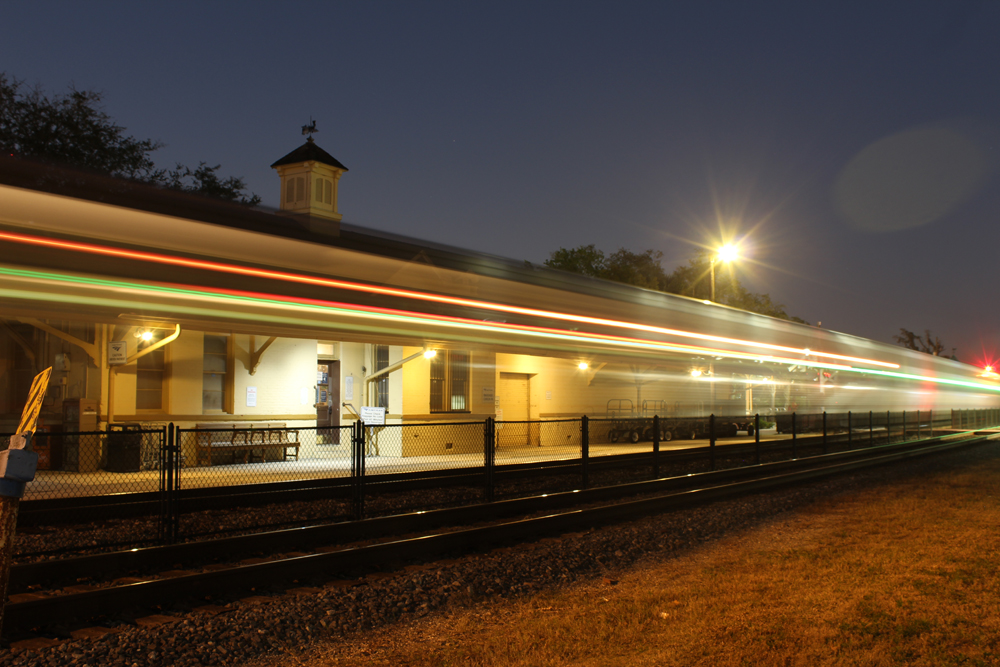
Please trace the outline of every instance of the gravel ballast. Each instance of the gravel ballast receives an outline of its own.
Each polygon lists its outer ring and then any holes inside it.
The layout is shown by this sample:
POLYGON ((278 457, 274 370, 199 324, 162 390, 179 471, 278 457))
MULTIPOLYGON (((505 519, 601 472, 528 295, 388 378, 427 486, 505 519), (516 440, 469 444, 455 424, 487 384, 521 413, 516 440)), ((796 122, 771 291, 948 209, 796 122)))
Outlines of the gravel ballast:
POLYGON ((1000 455, 1000 449, 994 442, 948 455, 929 457, 800 486, 728 500, 617 525, 425 565, 415 565, 394 573, 369 575, 363 579, 297 582, 302 588, 265 598, 266 587, 247 592, 241 601, 205 600, 203 610, 152 610, 148 613, 174 617, 169 619, 150 619, 148 627, 125 622, 115 627, 116 632, 94 639, 68 640, 52 647, 30 650, 14 648, 0 650, 0 667, 19 665, 129 666, 138 665, 239 665, 269 654, 279 654, 312 643, 435 613, 448 607, 474 605, 478 600, 531 595, 535 591, 607 575, 647 557, 667 557, 734 531, 739 531, 820 500, 878 484, 932 474, 946 468, 969 465, 1000 455))

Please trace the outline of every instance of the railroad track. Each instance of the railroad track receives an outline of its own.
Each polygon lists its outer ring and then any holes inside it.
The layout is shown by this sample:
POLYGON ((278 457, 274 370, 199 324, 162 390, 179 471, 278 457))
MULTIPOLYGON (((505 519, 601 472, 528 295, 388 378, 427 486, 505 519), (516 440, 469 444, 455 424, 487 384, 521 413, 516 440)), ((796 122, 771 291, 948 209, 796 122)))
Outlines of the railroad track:
POLYGON ((230 538, 19 565, 11 569, 11 600, 5 607, 3 631, 7 640, 39 633, 58 634, 99 621, 101 617, 125 618, 147 615, 157 608, 204 605, 206 598, 244 597, 250 589, 282 589, 302 580, 345 579, 379 568, 388 569, 500 546, 506 546, 759 491, 979 444, 989 439, 985 434, 966 433, 742 468, 470 506, 345 523, 254 534, 230 538), (242 554, 243 561, 218 562, 234 553, 242 554), (267 554, 263 557, 246 559, 246 554, 267 554))

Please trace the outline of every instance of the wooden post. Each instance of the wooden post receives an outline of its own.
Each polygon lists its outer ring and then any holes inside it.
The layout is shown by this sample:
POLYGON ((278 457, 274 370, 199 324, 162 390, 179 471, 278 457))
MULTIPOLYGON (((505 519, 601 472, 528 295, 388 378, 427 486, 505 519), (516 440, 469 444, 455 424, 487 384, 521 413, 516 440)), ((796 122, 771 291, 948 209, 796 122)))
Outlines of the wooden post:
POLYGON ((8 450, 0 452, 0 628, 3 620, 3 603, 6 599, 19 504, 26 483, 34 479, 37 466, 37 454, 31 450, 31 441, 43 399, 46 393, 52 370, 50 366, 34 378, 16 434, 11 436, 8 450))

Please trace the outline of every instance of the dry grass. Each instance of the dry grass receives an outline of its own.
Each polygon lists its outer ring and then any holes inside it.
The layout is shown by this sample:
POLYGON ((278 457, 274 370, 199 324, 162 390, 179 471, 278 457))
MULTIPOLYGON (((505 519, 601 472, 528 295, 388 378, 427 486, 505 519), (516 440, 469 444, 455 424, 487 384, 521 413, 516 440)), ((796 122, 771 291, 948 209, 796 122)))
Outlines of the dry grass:
POLYGON ((352 641, 315 646, 297 656, 303 664, 327 667, 351 664, 435 666, 662 665, 1000 665, 1000 582, 997 577, 1000 564, 1000 461, 993 460, 978 468, 945 472, 901 485, 886 486, 822 504, 677 557, 660 558, 616 575, 618 583, 594 582, 516 602, 497 601, 471 611, 461 611, 378 631, 352 641))

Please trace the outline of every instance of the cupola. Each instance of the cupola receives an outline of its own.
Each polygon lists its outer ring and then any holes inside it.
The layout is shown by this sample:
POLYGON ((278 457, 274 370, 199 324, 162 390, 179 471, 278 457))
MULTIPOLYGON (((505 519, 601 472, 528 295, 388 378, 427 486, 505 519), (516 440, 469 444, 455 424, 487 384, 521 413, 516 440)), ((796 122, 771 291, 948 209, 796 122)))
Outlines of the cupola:
POLYGON ((348 169, 331 155, 315 144, 313 137, 309 136, 306 143, 273 163, 271 167, 276 169, 281 180, 280 210, 290 214, 315 216, 339 222, 343 216, 337 211, 338 184, 339 178, 348 169))

